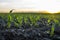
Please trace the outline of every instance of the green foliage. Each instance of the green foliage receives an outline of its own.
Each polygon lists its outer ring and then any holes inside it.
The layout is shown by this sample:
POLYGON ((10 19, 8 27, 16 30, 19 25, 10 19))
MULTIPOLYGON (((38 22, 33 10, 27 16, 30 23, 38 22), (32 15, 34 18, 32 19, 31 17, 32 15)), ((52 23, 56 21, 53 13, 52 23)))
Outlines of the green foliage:
MULTIPOLYGON (((14 22, 17 28, 19 24, 21 27, 22 23, 23 16, 24 18, 24 22, 27 23, 28 21, 27 17, 29 17, 31 21, 31 24, 37 26, 35 27, 39 27, 37 23, 36 24, 37 20, 40 20, 42 18, 47 18, 48 19, 47 22, 50 23, 52 19, 53 21, 54 19, 55 24, 59 23, 57 24, 60 26, 58 18, 59 20, 60 16, 58 15, 53 15, 47 14, 49 15, 42 14, 44 15, 40 14, 22 14, 24 13, 19 14, 15 13, 17 14, 8 13, 10 14, 1 14, 0 17, 1 15, 4 19, 6 15, 7 17, 8 23, 7 24, 7 28, 10 28, 11 22, 14 22), (16 21, 13 20, 16 19, 16 21), (17 20, 18 22, 19 23, 16 22, 17 20)), ((52 36, 54 33, 55 27, 54 29, 54 25, 53 23, 51 30, 50 36, 52 36)), ((28 24, 29 24, 29 23, 28 22, 28 24)))
POLYGON ((52 37, 54 34, 54 33, 55 27, 54 29, 55 25, 53 24, 51 28, 50 36, 52 37))
POLYGON ((50 20, 48 20, 48 23, 50 23, 50 20))
POLYGON ((8 21, 7 25, 8 27, 6 28, 10 28, 10 24, 12 20, 12 18, 10 14, 8 17, 8 21))

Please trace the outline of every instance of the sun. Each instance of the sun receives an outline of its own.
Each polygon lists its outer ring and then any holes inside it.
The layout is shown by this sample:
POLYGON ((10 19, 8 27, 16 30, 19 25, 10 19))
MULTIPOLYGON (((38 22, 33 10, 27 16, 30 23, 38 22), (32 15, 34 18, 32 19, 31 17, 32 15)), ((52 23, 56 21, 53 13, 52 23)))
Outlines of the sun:
POLYGON ((55 10, 53 11, 49 10, 48 12, 52 14, 57 13, 58 13, 58 9, 56 12, 55 10))

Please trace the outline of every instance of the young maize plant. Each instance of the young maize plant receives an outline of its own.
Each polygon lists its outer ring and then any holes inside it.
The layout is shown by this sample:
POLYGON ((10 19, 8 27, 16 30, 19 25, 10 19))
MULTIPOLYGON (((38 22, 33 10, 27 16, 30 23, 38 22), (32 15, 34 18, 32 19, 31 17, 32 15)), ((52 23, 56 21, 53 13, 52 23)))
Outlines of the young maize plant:
POLYGON ((12 19, 12 16, 10 15, 9 14, 8 19, 7 28, 10 28, 11 23, 12 19))
POLYGON ((52 37, 54 34, 54 25, 52 25, 50 36, 52 37))
POLYGON ((52 24, 50 35, 51 38, 54 34, 55 28, 55 26, 54 15, 52 15, 52 21, 53 19, 52 24))

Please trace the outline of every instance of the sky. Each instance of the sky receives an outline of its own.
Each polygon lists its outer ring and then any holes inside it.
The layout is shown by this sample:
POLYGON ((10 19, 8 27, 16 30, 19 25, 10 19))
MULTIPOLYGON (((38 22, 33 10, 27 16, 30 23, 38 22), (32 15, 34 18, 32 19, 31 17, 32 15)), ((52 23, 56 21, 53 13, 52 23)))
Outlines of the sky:
POLYGON ((52 12, 52 13, 60 11, 60 0, 0 0, 0 12, 7 12, 12 9, 15 9, 15 12, 24 11, 45 11, 52 12))

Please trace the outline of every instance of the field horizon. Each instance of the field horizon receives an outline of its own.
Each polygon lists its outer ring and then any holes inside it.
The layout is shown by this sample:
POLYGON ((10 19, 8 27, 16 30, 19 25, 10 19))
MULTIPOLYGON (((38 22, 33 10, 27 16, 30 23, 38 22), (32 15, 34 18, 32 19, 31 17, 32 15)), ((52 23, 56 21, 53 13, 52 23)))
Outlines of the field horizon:
MULTIPOLYGON (((55 13, 43 12, 11 12, 15 14, 17 13, 18 15, 18 13, 21 14, 60 14, 60 12, 55 13)), ((9 12, 0 12, 1 15, 2 13, 5 14, 5 13, 8 14, 6 13, 11 14, 9 12)))

